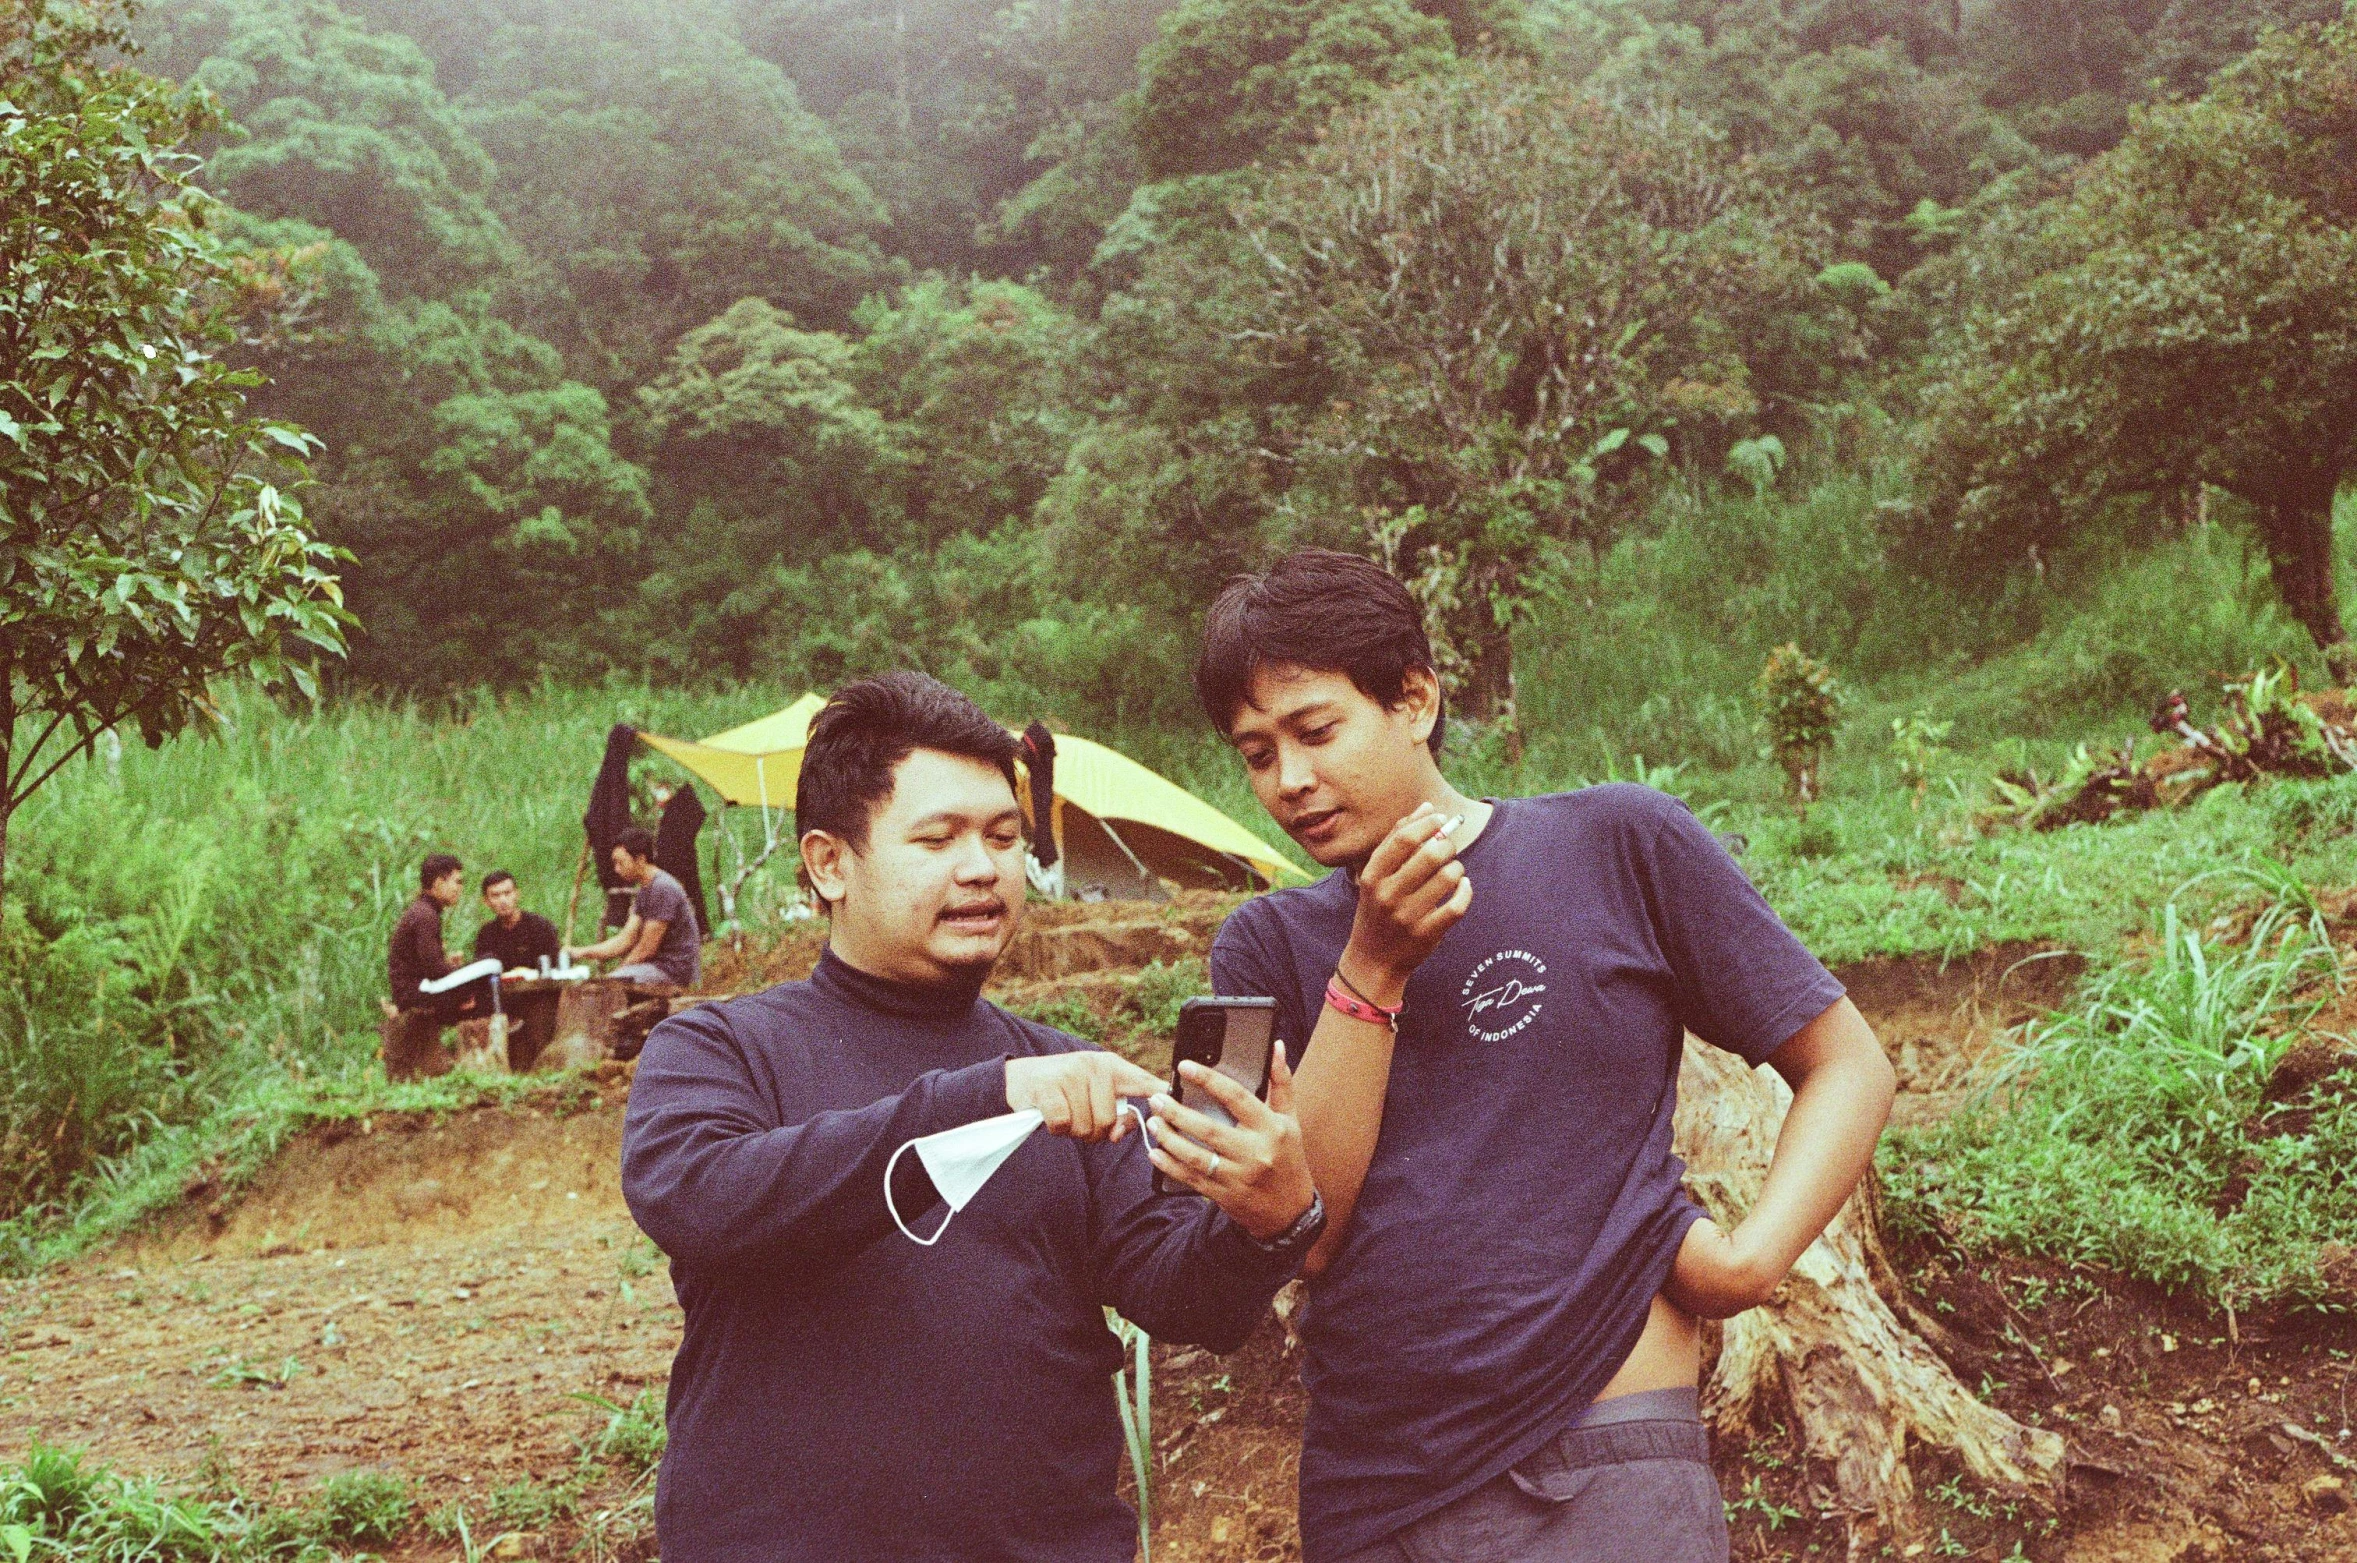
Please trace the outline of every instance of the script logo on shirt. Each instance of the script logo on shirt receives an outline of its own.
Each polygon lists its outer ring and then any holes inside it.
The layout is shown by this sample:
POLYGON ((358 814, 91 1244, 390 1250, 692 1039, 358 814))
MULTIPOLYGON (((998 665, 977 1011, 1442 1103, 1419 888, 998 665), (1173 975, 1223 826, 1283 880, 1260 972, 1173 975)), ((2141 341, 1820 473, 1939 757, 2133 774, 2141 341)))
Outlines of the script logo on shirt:
POLYGON ((1544 1005, 1546 964, 1528 950, 1512 949, 1496 953, 1475 965, 1461 989, 1461 1002, 1466 1014, 1468 1034, 1479 1040, 1493 1043, 1512 1037, 1534 1023, 1544 1005))

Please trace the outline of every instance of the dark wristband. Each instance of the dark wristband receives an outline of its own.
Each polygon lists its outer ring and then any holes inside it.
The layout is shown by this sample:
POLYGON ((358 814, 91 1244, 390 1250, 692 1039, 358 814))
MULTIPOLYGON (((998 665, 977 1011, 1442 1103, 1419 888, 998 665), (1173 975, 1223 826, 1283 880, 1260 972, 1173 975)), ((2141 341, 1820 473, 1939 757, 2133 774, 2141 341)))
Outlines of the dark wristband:
POLYGON ((1272 1254, 1290 1254, 1312 1247, 1325 1229, 1327 1218, 1321 1195, 1314 1191, 1311 1203, 1285 1230, 1266 1240, 1254 1237, 1247 1231, 1244 1235, 1262 1252, 1272 1254))

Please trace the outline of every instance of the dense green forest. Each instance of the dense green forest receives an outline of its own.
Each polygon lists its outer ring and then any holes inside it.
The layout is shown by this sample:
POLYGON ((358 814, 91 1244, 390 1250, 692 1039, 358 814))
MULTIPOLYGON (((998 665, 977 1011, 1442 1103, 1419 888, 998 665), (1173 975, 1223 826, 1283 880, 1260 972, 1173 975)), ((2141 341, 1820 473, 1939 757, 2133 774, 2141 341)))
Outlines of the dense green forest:
MULTIPOLYGON (((1192 616, 1223 575, 1303 540, 1377 551, 1418 583, 1471 716, 1519 716, 1514 653, 1548 603, 1583 600, 1665 534, 1758 529, 1708 511, 1801 502, 1821 543, 1887 589, 1750 603, 1736 633, 1755 652, 1790 636, 1848 667, 1883 623, 1917 665, 1974 663, 2037 632, 2053 575, 2209 516, 2261 545, 2285 608, 2319 646, 2340 639, 2328 515, 2357 430, 2349 39, 2330 0, 1246 0, 564 0, 159 0, 137 18, 145 70, 204 88, 224 115, 199 178, 231 208, 215 226, 256 282, 235 352, 269 377, 256 406, 319 437, 307 511, 350 560, 351 684, 413 691, 607 676, 802 686, 904 659, 1072 719, 1127 725, 1184 717, 1183 689, 1127 670, 1179 665, 1192 616)), ((1762 539, 1694 538, 1733 593, 1762 539)))

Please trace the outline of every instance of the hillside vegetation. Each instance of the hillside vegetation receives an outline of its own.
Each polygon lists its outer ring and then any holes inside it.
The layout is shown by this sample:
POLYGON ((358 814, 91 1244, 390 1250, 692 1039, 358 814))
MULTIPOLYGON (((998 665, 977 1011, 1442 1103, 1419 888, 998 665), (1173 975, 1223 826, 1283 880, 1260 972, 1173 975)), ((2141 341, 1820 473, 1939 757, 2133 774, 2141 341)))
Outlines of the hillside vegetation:
MULTIPOLYGON (((2357 23, 2323 0, 1745 0, 1084 0, 1038 8, 860 0, 165 0, 0 11, 10 179, 68 179, 57 128, 104 139, 151 183, 117 206, 168 236, 136 343, 20 302, 0 370, 7 751, 55 731, 84 749, 44 785, 10 767, 0 982, 0 1213, 12 1262, 34 1265, 167 1200, 202 1166, 251 1166, 301 1117, 366 1102, 383 935, 427 849, 515 871, 540 910, 563 911, 583 790, 609 722, 701 734, 868 670, 923 666, 1018 724, 1037 716, 1111 740, 1260 822, 1184 682, 1196 616, 1224 576, 1309 541, 1381 556, 1422 600, 1450 683, 1454 768, 1475 787, 1525 792, 1629 776, 1675 790, 1749 845, 1745 866, 1828 960, 2039 941, 2087 952, 2121 1013, 2182 945, 2152 919, 2347 882, 2344 782, 2268 782, 2092 832, 1984 829, 1993 779, 2070 772, 2080 742, 2117 745, 2173 687, 2205 714, 2221 681, 2280 665, 2314 688, 2357 668, 2339 632, 2357 419, 2357 23), (275 542, 180 548, 153 569, 94 546, 47 497, 70 471, 107 516, 154 516, 141 434, 80 423, 84 380, 168 409, 172 363, 219 405, 179 510, 207 524, 227 492, 275 542), (1755 682, 1778 647, 1844 692, 1815 807, 1788 805, 1755 682), (114 650, 229 601, 160 706, 114 650), (302 565, 281 601, 201 572, 256 552, 302 565), (275 694, 207 692, 210 670, 266 672, 275 694)), ((2297 1269, 2178 1246, 2148 1268, 2228 1293, 2299 1291, 2297 1269)), ((2016 1187, 1972 1206, 1988 1231, 2029 1238, 2016 1187)), ((773 868, 739 910, 758 943, 787 891, 773 868)), ((2338 979, 2317 929, 2283 995, 2338 979)), ((2031 1090, 2121 1088, 2062 1059, 2031 1090)), ((1909 1196, 1954 1212, 1978 1197, 1928 1177, 1909 1196)), ((2289 1014, 2247 1004, 2244 1033, 2274 1039, 2289 1014)))

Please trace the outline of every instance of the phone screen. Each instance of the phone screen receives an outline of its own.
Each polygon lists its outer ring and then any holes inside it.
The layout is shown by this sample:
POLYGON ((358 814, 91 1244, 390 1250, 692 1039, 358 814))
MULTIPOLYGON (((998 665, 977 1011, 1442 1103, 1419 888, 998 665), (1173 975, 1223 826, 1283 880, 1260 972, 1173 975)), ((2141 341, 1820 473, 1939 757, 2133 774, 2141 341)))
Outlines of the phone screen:
MULTIPOLYGON (((1273 1049, 1275 1013, 1273 1001, 1190 1001, 1183 1007, 1174 1046, 1174 1063, 1189 1059, 1207 1065, 1257 1096, 1265 1091, 1273 1049)), ((1181 1103, 1224 1124, 1234 1124, 1234 1117, 1205 1090, 1179 1078, 1177 1094, 1181 1103)))

